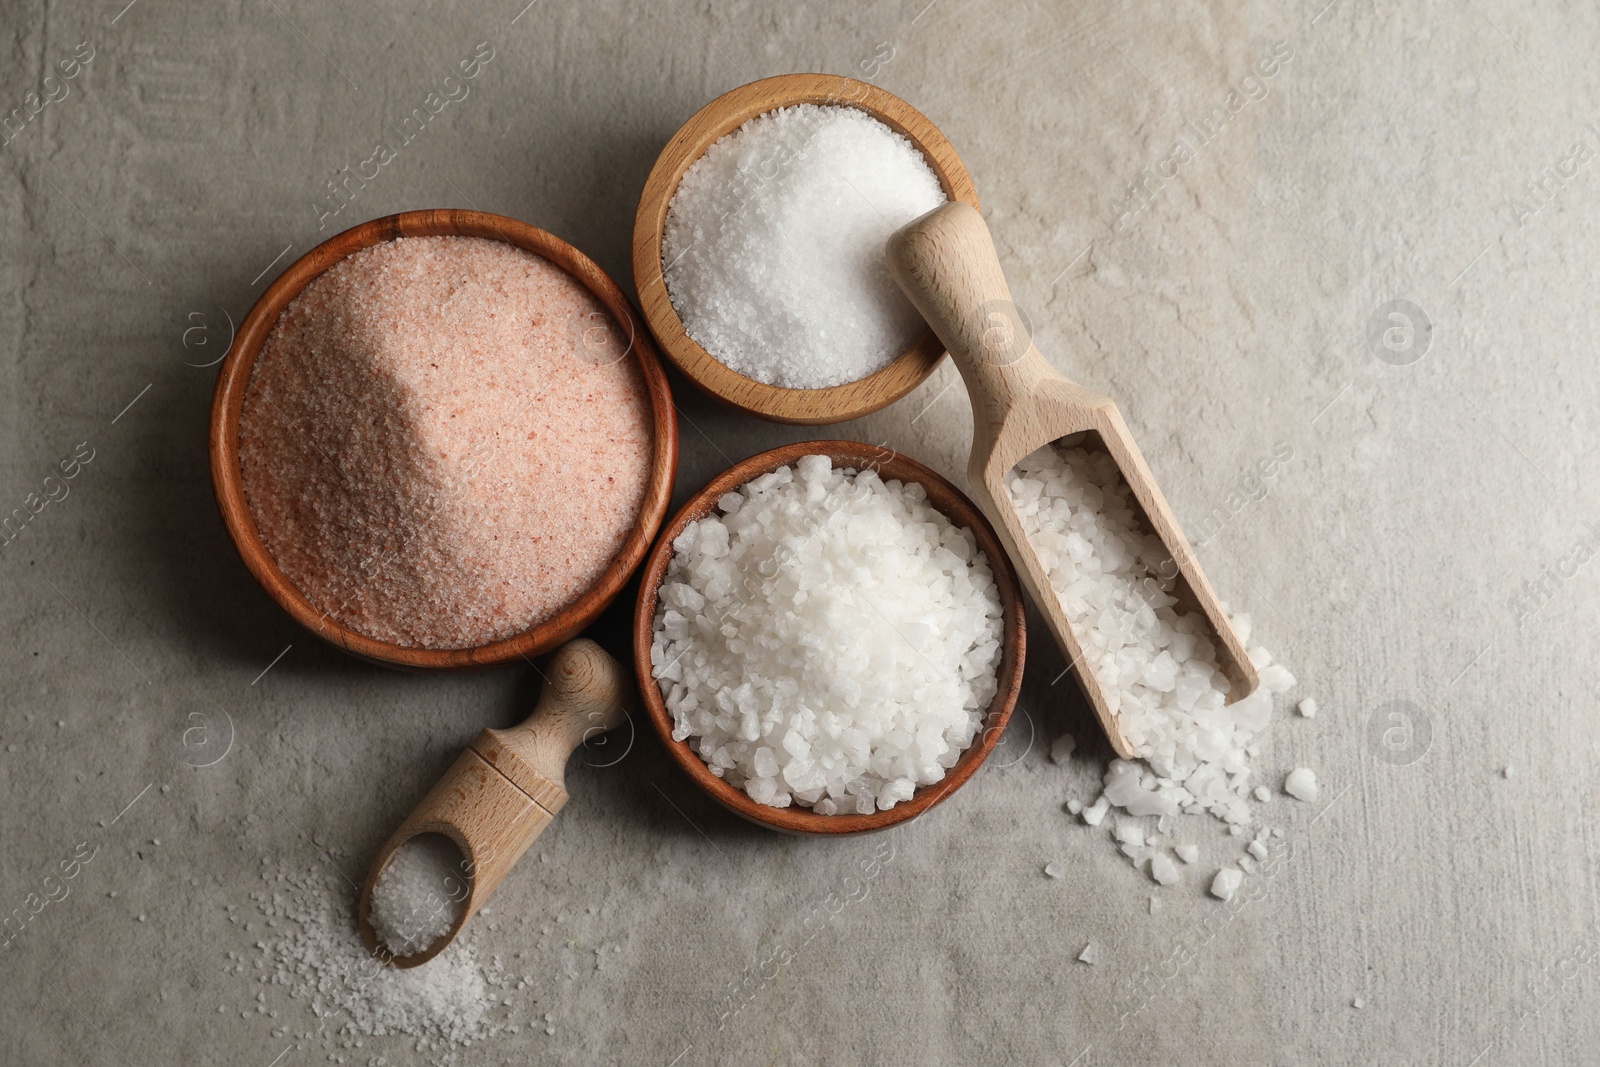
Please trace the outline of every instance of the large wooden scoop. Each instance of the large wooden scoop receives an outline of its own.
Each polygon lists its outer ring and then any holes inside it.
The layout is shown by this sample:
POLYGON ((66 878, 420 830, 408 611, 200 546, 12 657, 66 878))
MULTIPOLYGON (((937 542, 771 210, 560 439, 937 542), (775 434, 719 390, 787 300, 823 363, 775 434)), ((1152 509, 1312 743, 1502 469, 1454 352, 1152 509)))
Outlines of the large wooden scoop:
POLYGON ((1033 344, 1027 320, 1013 304, 989 231, 976 208, 952 201, 909 223, 890 238, 887 258, 896 280, 943 342, 961 372, 974 410, 974 432, 968 474, 972 496, 994 525, 1024 583, 1077 676, 1115 750, 1124 757, 1134 756, 1096 678, 1082 658, 1083 642, 1067 620, 1014 509, 1004 480, 1020 459, 1051 442, 1109 453, 1128 485, 1146 528, 1162 541, 1172 561, 1158 579, 1171 579, 1169 591, 1182 611, 1203 613, 1213 631, 1220 667, 1231 683, 1229 703, 1248 695, 1257 683, 1255 672, 1112 400, 1068 380, 1051 366, 1033 344))
MULTIPOLYGON (((545 672, 545 684, 533 713, 520 725, 503 730, 485 729, 381 848, 363 885, 358 912, 359 931, 368 949, 397 967, 413 967, 431 960, 452 941, 569 798, 564 786, 564 770, 571 753, 584 741, 621 724, 634 698, 634 687, 620 664, 591 640, 576 639, 555 652, 545 672), (465 906, 449 931, 415 954, 394 956, 380 941, 370 921, 372 889, 399 849, 417 835, 444 834, 461 850, 461 871, 452 888, 465 895, 465 906)), ((443 907, 450 901, 439 899, 432 906, 443 907)))

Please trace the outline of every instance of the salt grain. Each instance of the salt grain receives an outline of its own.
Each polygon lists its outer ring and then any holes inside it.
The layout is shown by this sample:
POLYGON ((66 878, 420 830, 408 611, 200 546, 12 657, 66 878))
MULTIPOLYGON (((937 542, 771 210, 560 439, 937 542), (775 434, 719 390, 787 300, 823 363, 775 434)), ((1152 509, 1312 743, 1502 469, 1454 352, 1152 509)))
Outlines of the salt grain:
POLYGON ((449 933, 463 913, 470 886, 460 848, 449 837, 431 832, 413 837, 398 849, 375 883, 370 900, 369 920, 380 942, 395 956, 408 956, 424 952, 439 938, 449 933))
POLYGON ((1191 844, 1179 844, 1174 849, 1175 854, 1187 864, 1192 864, 1198 861, 1200 851, 1197 845, 1191 844))
POLYGON ((906 350, 927 327, 889 275, 883 247, 895 229, 946 201, 945 194, 929 164, 910 141, 861 109, 804 104, 759 115, 716 142, 686 171, 668 207, 661 256, 667 291, 688 335, 731 370, 769 384, 808 389, 838 385, 868 376, 906 350))
POLYGON ((1318 711, 1318 705, 1316 699, 1308 697, 1300 701, 1297 706, 1300 715, 1305 718, 1315 718, 1318 711))
POLYGON ((1086 964, 1093 965, 1097 963, 1099 959, 1099 951, 1097 947, 1094 943, 1090 942, 1085 947, 1080 954, 1078 959, 1086 964))
POLYGON ((1164 854, 1158 854, 1152 858, 1150 872, 1153 880, 1162 885, 1170 885, 1176 883, 1180 878, 1179 870, 1172 860, 1164 854))
POLYGON ((1072 754, 1076 747, 1075 737, 1069 733, 1059 736, 1051 745, 1049 757, 1052 763, 1059 765, 1068 763, 1072 754))
POLYGON ((1288 795, 1307 802, 1316 802, 1319 790, 1317 779, 1314 772, 1305 768, 1299 768, 1290 772, 1284 783, 1284 790, 1288 795))
POLYGON ((1243 871, 1232 868, 1221 868, 1215 877, 1209 890, 1212 896, 1224 901, 1230 900, 1242 882, 1243 871))
POLYGON ((369 637, 413 647, 460 648, 512 636, 556 614, 598 578, 631 532, 643 502, 654 441, 646 391, 626 337, 595 298, 569 274, 531 253, 494 239, 416 236, 382 242, 343 259, 311 282, 284 310, 259 353, 243 401, 238 452, 243 484, 262 541, 283 573, 319 610, 369 637))
POLYGON ((754 479, 707 517, 688 525, 675 541, 652 629, 651 670, 674 721, 673 738, 688 741, 713 772, 760 803, 782 808, 796 802, 823 814, 885 811, 942 778, 976 736, 994 692, 1002 639, 998 593, 989 564, 970 531, 953 524, 929 503, 921 485, 881 480, 875 472, 834 469, 825 456, 809 456, 754 479))
POLYGON ((1063 864, 1058 861, 1051 861, 1045 865, 1043 869, 1045 874, 1052 879, 1058 879, 1062 877, 1065 869, 1063 864))

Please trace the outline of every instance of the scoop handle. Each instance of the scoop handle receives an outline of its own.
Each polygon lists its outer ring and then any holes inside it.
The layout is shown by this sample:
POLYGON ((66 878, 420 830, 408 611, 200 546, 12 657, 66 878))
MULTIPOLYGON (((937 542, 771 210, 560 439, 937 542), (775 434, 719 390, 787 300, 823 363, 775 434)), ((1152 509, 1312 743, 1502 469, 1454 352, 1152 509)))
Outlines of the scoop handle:
POLYGON ((977 442, 991 438, 1013 406, 1029 395, 1040 380, 1062 378, 1033 345, 1031 323, 1013 302, 991 235, 978 210, 963 202, 951 201, 910 222, 890 236, 886 251, 891 274, 943 343, 961 372, 973 404, 977 442))
POLYGON ((623 666, 591 640, 577 639, 558 649, 543 674, 545 683, 534 710, 524 722, 508 729, 485 729, 380 849, 367 876, 358 904, 358 928, 367 947, 398 968, 409 968, 429 961, 451 942, 566 803, 565 766, 572 752, 584 741, 621 724, 633 704, 634 690, 623 666), (443 833, 461 848, 470 878, 463 912, 450 932, 421 953, 403 958, 384 954, 369 921, 372 888, 396 851, 412 837, 424 833, 443 833))
MULTIPOLYGON (((487 729, 472 746, 487 758, 486 743, 509 753, 526 770, 538 775, 562 793, 556 807, 565 802, 564 775, 569 756, 586 740, 619 726, 628 714, 635 695, 629 677, 619 663, 592 640, 581 637, 563 646, 552 658, 543 674, 544 684, 534 711, 519 725, 503 730, 487 729)), ((500 769, 520 785, 517 774, 502 765, 500 769)), ((544 800, 523 786, 537 800, 544 800)))

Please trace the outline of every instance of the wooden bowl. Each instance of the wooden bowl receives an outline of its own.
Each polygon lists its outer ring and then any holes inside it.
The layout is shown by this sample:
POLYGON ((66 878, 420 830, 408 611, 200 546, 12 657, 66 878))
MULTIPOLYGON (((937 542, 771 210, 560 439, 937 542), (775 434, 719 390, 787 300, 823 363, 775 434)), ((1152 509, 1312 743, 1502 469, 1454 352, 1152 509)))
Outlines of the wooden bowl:
POLYGON ((246 566, 271 597, 311 632, 363 659, 404 669, 427 670, 474 669, 508 663, 541 654, 576 636, 612 602, 642 560, 666 512, 675 479, 678 442, 675 411, 666 377, 650 339, 622 291, 594 262, 566 242, 538 228, 507 217, 475 211, 440 209, 407 212, 366 222, 330 238, 295 261, 266 290, 242 322, 221 368, 214 395, 209 436, 212 479, 222 518, 246 566), (312 604, 283 574, 263 544, 243 489, 238 444, 242 405, 256 357, 283 310, 315 277, 350 254, 383 241, 410 236, 469 236, 503 241, 534 253, 559 267, 585 286, 632 339, 630 351, 644 378, 655 430, 654 454, 643 504, 635 526, 607 569, 590 588, 554 616, 520 634, 473 648, 423 649, 376 640, 346 627, 312 604))
POLYGON ((826 440, 801 442, 776 448, 736 463, 691 497, 664 528, 644 567, 634 619, 634 666, 646 712, 672 759, 698 785, 724 807, 747 820, 772 829, 799 834, 833 836, 875 832, 914 818, 936 805, 972 776, 999 740, 1012 713, 1021 687, 1025 649, 1024 605, 1017 576, 991 525, 959 489, 924 465, 892 451, 857 442, 826 440), (919 483, 926 489, 930 504, 956 524, 969 528, 991 564, 1002 607, 1002 655, 997 670, 998 689, 986 712, 981 732, 939 782, 917 789, 911 798, 887 810, 868 814, 823 815, 797 805, 781 808, 760 804, 713 773, 687 743, 672 739, 673 723, 653 674, 650 656, 658 593, 672 556, 672 543, 687 525, 710 514, 720 497, 758 476, 811 454, 827 455, 835 465, 876 470, 882 478, 919 483))
POLYGON ((638 204, 633 237, 633 274, 644 318, 669 360, 703 391, 745 412, 774 421, 797 424, 828 424, 861 417, 900 399, 928 377, 944 354, 942 344, 930 329, 888 366, 860 380, 822 389, 793 389, 771 385, 743 376, 717 360, 687 334, 666 290, 661 251, 669 205, 684 174, 715 141, 750 119, 780 107, 802 104, 846 105, 863 110, 910 139, 919 148, 949 198, 978 206, 974 185, 953 147, 929 120, 903 100, 868 83, 846 77, 803 73, 766 78, 731 90, 702 107, 672 136, 649 174, 638 204))

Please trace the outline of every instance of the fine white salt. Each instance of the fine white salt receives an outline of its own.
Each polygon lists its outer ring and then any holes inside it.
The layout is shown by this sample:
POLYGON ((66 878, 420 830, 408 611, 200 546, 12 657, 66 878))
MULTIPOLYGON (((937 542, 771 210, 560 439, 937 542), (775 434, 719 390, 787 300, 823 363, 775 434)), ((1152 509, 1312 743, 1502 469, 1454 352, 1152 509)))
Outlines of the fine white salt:
POLYGON ((670 203, 663 236, 662 259, 667 292, 689 336, 715 358, 740 374, 772 385, 808 389, 838 385, 868 376, 908 349, 926 326, 890 276, 883 248, 894 230, 947 200, 936 176, 913 142, 865 112, 851 107, 804 104, 758 115, 716 142, 686 171, 670 203))
POLYGON ((755 479, 722 499, 712 514, 687 526, 676 539, 653 625, 652 672, 674 721, 674 739, 686 740, 715 773, 759 803, 782 807, 798 802, 822 814, 871 813, 909 799, 916 788, 940 781, 975 738, 994 693, 1001 646, 1000 602, 990 566, 970 530, 955 525, 929 503, 921 485, 882 480, 875 472, 834 469, 826 456, 808 456, 755 479))
POLYGON ((1215 897, 1224 901, 1230 900, 1242 882, 1243 874, 1242 870, 1231 868, 1222 868, 1214 878, 1209 891, 1215 897))
POLYGON ((1306 768, 1299 768, 1290 772, 1284 783, 1284 790, 1288 795, 1307 802, 1315 802, 1318 795, 1318 783, 1314 772, 1306 768))
POLYGON ((411 838, 397 850, 373 887, 368 918, 379 940, 393 956, 410 956, 426 951, 438 938, 447 935, 462 915, 471 886, 459 847, 447 836, 431 832, 411 838))

